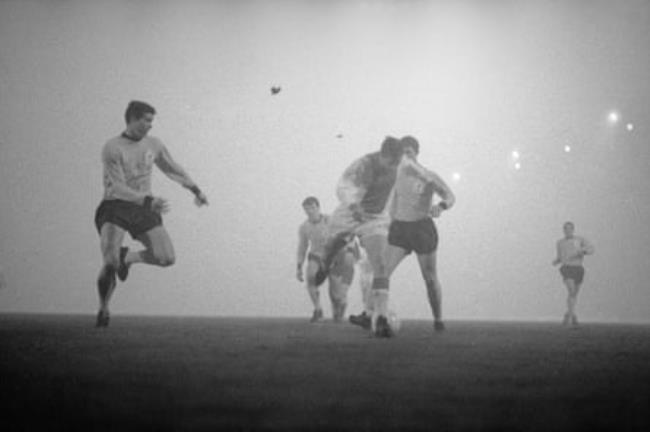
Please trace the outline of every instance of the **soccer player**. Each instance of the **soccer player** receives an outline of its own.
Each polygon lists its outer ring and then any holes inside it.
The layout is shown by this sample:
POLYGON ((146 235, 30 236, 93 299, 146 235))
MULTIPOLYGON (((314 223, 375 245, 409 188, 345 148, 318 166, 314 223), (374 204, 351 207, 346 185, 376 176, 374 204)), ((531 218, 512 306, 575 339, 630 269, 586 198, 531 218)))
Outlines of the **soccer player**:
POLYGON ((209 204, 206 197, 185 171, 171 156, 164 144, 157 138, 147 135, 152 126, 156 111, 151 105, 140 101, 130 101, 125 112, 126 130, 120 135, 110 139, 104 144, 102 151, 104 196, 95 213, 95 224, 100 236, 100 245, 103 261, 97 282, 100 303, 96 321, 96 327, 107 327, 109 323, 109 303, 116 285, 116 275, 122 281, 126 280, 130 266, 136 263, 142 263, 164 267, 172 265, 175 260, 173 245, 160 216, 169 210, 168 202, 164 198, 152 195, 151 186, 151 176, 154 164, 167 176, 192 192, 197 206, 209 204), (122 245, 126 231, 146 248, 140 251, 131 251, 122 245))
MULTIPOLYGON (((319 200, 315 197, 307 197, 302 204, 307 219, 300 226, 298 232, 299 237, 297 253, 297 262, 296 277, 300 282, 304 282, 303 265, 307 257, 306 275, 307 283, 307 290, 314 309, 310 322, 317 322, 323 319, 323 311, 321 306, 319 289, 314 279, 323 259, 325 244, 329 237, 329 216, 321 212, 319 200)), ((329 276, 329 294, 331 302, 334 322, 340 322, 344 316, 347 305, 347 293, 354 276, 354 264, 357 259, 358 254, 355 243, 351 242, 336 255, 329 276)))
POLYGON ((356 235, 367 252, 373 275, 372 290, 372 300, 375 323, 372 327, 375 335, 379 337, 391 337, 391 332, 387 317, 388 313, 387 305, 389 282, 385 257, 389 220, 386 205, 395 182, 396 170, 402 156, 402 146, 399 139, 389 136, 383 140, 380 151, 368 154, 354 161, 344 172, 337 185, 337 193, 340 203, 332 215, 330 226, 331 239, 327 242, 325 259, 316 277, 317 285, 322 283, 330 268, 337 251, 348 243, 351 237, 356 235))
POLYGON ((438 218, 442 212, 451 208, 456 202, 455 196, 447 184, 436 173, 425 168, 416 161, 419 151, 419 142, 413 136, 406 136, 401 139, 404 150, 404 156, 397 170, 397 175, 389 212, 391 217, 388 238, 387 263, 390 276, 402 260, 411 252, 415 252, 426 288, 430 305, 434 319, 434 330, 439 331, 444 330, 441 307, 441 287, 437 272, 436 252, 438 247, 438 231, 432 218, 438 218), (433 204, 435 194, 441 198, 437 204, 433 204))
POLYGON ((561 265, 559 270, 568 292, 567 303, 567 311, 564 316, 563 325, 578 325, 578 320, 575 312, 578 294, 584 279, 585 271, 583 265, 583 259, 585 255, 593 254, 595 250, 592 244, 585 238, 574 234, 575 227, 573 222, 568 221, 563 225, 564 237, 556 242, 557 255, 551 265, 561 265))

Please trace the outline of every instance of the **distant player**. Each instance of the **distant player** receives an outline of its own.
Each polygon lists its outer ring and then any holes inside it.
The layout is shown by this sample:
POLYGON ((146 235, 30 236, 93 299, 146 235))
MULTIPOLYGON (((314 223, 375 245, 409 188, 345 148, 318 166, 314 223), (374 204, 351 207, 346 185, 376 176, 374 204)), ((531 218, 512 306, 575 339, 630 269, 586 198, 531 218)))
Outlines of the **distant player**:
POLYGON ((138 262, 165 267, 173 264, 175 260, 174 249, 170 238, 162 223, 162 214, 169 210, 168 202, 163 198, 151 194, 151 176, 154 164, 171 179, 194 193, 196 206, 208 204, 207 198, 179 164, 174 161, 164 144, 157 138, 148 136, 156 111, 151 105, 138 101, 131 101, 125 112, 126 129, 122 134, 107 141, 102 150, 104 196, 96 211, 95 222, 100 238, 103 263, 97 282, 100 303, 96 321, 97 327, 107 327, 109 323, 109 303, 116 285, 116 275, 122 281, 126 280, 130 266, 138 262), (125 247, 121 247, 126 232, 146 247, 140 251, 130 251, 125 247))
POLYGON ((559 270, 568 292, 567 303, 567 311, 564 316, 563 325, 578 325, 578 320, 575 311, 577 302, 577 298, 579 291, 584 279, 585 271, 583 264, 583 259, 585 255, 593 254, 595 250, 592 244, 586 238, 574 235, 575 225, 571 222, 567 222, 563 225, 564 237, 556 242, 557 255, 555 259, 552 263, 554 266, 561 265, 559 270))
POLYGON ((438 278, 436 254, 439 239, 436 226, 432 219, 439 217, 442 212, 451 208, 455 203, 455 196, 446 183, 434 172, 427 169, 418 163, 419 143, 414 137, 408 136, 401 139, 404 150, 404 156, 397 170, 397 175, 390 210, 391 221, 388 237, 387 263, 390 276, 406 255, 415 252, 426 287, 430 306, 434 319, 434 330, 439 331, 444 330, 441 307, 441 286, 438 278), (434 206, 433 201, 436 194, 442 199, 434 206))
POLYGON ((368 154, 354 161, 344 172, 337 186, 337 192, 340 202, 331 219, 331 237, 326 246, 326 253, 323 265, 317 276, 316 283, 321 283, 330 269, 334 257, 339 249, 343 247, 356 235, 367 253, 373 271, 372 294, 373 309, 376 313, 375 335, 381 337, 391 337, 391 331, 388 322, 388 311, 387 306, 389 282, 385 257, 389 220, 386 205, 395 182, 396 170, 402 156, 402 146, 399 140, 393 137, 386 137, 382 143, 380 151, 368 154))
MULTIPOLYGON (((302 223, 299 228, 299 237, 297 255, 297 269, 296 277, 300 282, 304 282, 303 267, 304 262, 307 257, 306 275, 307 290, 314 309, 310 322, 317 322, 322 320, 324 315, 320 301, 320 293, 314 279, 316 274, 322 263, 325 244, 329 237, 329 216, 321 213, 319 200, 315 197, 308 197, 302 203, 303 209, 307 216, 307 220, 302 223)), ((348 289, 354 277, 354 264, 357 259, 358 253, 356 246, 353 242, 341 249, 335 257, 329 275, 329 293, 334 321, 338 322, 342 321, 347 305, 348 289)))

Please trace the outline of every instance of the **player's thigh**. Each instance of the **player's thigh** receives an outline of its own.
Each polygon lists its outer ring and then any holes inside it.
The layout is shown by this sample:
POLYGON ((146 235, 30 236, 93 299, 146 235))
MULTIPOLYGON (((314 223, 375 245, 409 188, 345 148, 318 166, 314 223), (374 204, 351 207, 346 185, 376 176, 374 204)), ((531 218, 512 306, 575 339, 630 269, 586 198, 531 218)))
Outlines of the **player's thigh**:
POLYGON ((385 258, 386 262, 386 266, 388 275, 392 275, 392 274, 397 267, 406 256, 408 251, 398 246, 388 244, 386 248, 385 258))
POLYGON ((102 226, 100 232, 100 246, 105 265, 106 264, 111 264, 115 266, 119 265, 119 248, 121 247, 124 237, 126 231, 117 225, 106 221, 102 226))
POLYGON ((436 251, 430 253, 424 254, 418 254, 417 256, 422 275, 424 279, 432 280, 437 277, 437 264, 436 251))
POLYGON ((313 259, 309 259, 307 262, 306 270, 306 274, 307 282, 309 285, 315 285, 315 276, 318 271, 320 267, 320 266, 319 262, 313 259))
POLYGON ((145 246, 160 263, 164 265, 171 265, 175 260, 175 254, 173 244, 169 235, 164 226, 159 225, 142 234, 137 237, 137 240, 144 244, 145 246))
POLYGON ((386 262, 386 251, 388 246, 387 237, 386 235, 366 235, 361 238, 361 243, 367 252, 369 262, 373 271, 374 277, 379 278, 384 277, 388 277, 386 262))

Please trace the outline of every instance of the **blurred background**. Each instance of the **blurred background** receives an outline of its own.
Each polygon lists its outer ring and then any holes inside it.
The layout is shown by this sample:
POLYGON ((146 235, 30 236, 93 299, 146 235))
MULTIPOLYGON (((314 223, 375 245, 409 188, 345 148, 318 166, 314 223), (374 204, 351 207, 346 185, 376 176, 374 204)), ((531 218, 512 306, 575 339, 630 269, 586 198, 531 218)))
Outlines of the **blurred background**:
MULTIPOLYGON (((295 278, 297 229, 305 217, 300 204, 307 195, 317 195, 326 214, 336 207, 335 184, 342 172, 355 159, 378 148, 385 135, 415 135, 421 142, 420 162, 439 173, 457 194, 457 206, 437 220, 441 240, 438 259, 446 319, 525 320, 561 320, 567 295, 556 267, 550 266, 566 220, 595 245, 596 254, 585 259, 587 273, 577 310, 583 321, 650 322, 650 233, 646 226, 650 216, 648 125, 650 121, 650 3, 646 1, 350 1, 0 1, 0 312, 94 313, 97 306, 95 281, 101 262, 93 215, 102 195, 101 145, 123 130, 125 105, 134 98, 150 102, 158 111, 152 131, 209 196, 210 207, 195 208, 191 195, 156 171, 153 191, 172 203, 164 222, 174 241, 178 261, 173 268, 134 267, 127 283, 119 286, 112 305, 115 314, 310 317, 311 307, 305 288, 295 278)), ((416 260, 411 256, 399 267, 392 280, 391 302, 402 318, 429 319, 431 315, 416 260)), ((356 282, 350 290, 350 313, 360 312, 360 292, 356 282)))

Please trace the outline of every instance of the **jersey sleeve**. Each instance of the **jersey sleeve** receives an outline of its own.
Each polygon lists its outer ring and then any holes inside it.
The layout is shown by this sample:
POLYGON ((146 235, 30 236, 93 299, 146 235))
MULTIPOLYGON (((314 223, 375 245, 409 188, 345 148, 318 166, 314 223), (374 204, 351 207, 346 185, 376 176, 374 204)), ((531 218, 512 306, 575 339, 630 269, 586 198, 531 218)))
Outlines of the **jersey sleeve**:
POLYGON ((340 202, 348 205, 360 203, 364 196, 367 190, 368 176, 368 168, 366 158, 361 158, 356 161, 346 169, 337 184, 336 194, 340 202))
POLYGON ((155 161, 156 166, 169 178, 174 181, 189 189, 196 185, 190 177, 180 164, 177 163, 172 157, 166 146, 159 140, 155 139, 156 154, 155 161))
POLYGON ((298 230, 298 238, 297 259, 297 263, 300 267, 305 259, 308 248, 308 238, 303 225, 301 225, 298 230))

